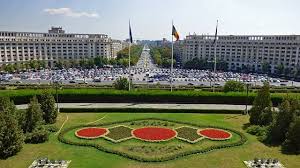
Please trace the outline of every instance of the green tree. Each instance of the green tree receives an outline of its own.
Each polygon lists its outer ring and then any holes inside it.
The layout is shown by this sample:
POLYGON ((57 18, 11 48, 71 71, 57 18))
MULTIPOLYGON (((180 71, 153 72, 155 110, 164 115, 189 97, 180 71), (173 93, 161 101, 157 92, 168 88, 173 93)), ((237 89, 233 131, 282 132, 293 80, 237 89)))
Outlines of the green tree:
POLYGON ((62 61, 60 59, 59 61, 55 63, 55 67, 57 67, 59 69, 63 69, 64 67, 64 65, 62 61))
POLYGON ((284 69, 284 75, 287 76, 292 76, 291 73, 291 68, 288 67, 284 69))
POLYGON ((231 81, 227 81, 224 86, 224 92, 243 92, 244 90, 245 85, 241 82, 237 81, 229 80, 231 81))
POLYGON ((128 59, 124 58, 118 60, 118 65, 120 65, 124 67, 128 67, 129 63, 128 65, 128 59))
POLYGON ((11 64, 8 64, 4 65, 4 69, 3 67, 4 71, 5 71, 9 73, 13 73, 15 70, 13 65, 11 64))
POLYGON ((157 48, 151 48, 150 53, 151 56, 155 64, 158 64, 156 65, 161 66, 162 62, 162 58, 161 54, 157 48))
POLYGON ((6 158, 15 154, 21 150, 23 145, 24 137, 22 133, 22 131, 19 127, 17 121, 13 116, 3 113, 0 112, 0 157, 2 158, 6 158))
POLYGON ((264 85, 258 92, 253 103, 253 107, 250 110, 250 123, 256 125, 269 125, 272 120, 272 105, 270 93, 270 87, 268 83, 264 83, 264 85))
POLYGON ((286 133, 288 132, 290 125, 294 120, 296 115, 296 112, 300 109, 299 106, 299 100, 294 99, 290 99, 286 98, 281 104, 279 108, 279 111, 275 118, 270 127, 270 130, 267 138, 267 142, 277 144, 281 144, 286 138, 286 133))
MULTIPOLYGON (((172 63, 172 59, 162 59, 162 67, 165 68, 170 68, 172 63)), ((173 65, 175 65, 176 61, 177 60, 173 60, 173 65)))
MULTIPOLYGON (((217 66, 216 64, 218 70, 227 71, 228 69, 228 63, 226 61, 222 60, 218 60, 217 62, 217 66)), ((246 70, 249 71, 248 65, 247 67, 246 65, 246 70)))
POLYGON ((95 63, 94 64, 94 59, 88 59, 87 64, 87 68, 89 68, 90 69, 94 67, 95 63))
POLYGON ((283 151, 290 153, 300 154, 300 117, 297 117, 293 123, 291 125, 287 133, 287 137, 282 146, 283 151))
POLYGON ((262 72, 267 74, 270 73, 270 64, 266 62, 265 61, 262 65, 262 72))
MULTIPOLYGON (((131 48, 131 65, 135 65, 138 61, 140 57, 142 50, 143 49, 142 46, 138 45, 132 45, 131 48)), ((127 47, 117 53, 117 59, 119 63, 119 65, 121 65, 127 67, 128 65, 128 63, 126 65, 124 61, 119 61, 122 60, 127 60, 128 62, 129 55, 129 48, 127 47)))
POLYGON ((16 110, 17 112, 16 108, 15 103, 14 105, 13 101, 10 100, 9 97, 0 97, 0 111, 4 113, 6 113, 15 117, 16 117, 16 110))
POLYGON ((40 60, 38 61, 39 67, 39 68, 43 69, 48 67, 48 63, 47 65, 46 61, 40 60))
POLYGON ((77 68, 79 65, 79 61, 75 59, 74 60, 70 60, 70 67, 73 68, 77 68))
POLYGON ((36 60, 30 60, 29 63, 31 69, 38 69, 39 67, 39 62, 36 60))
POLYGON ((115 81, 113 84, 114 88, 118 90, 128 90, 129 88, 129 83, 128 79, 124 77, 121 77, 116 80, 115 81))
POLYGON ((112 58, 113 59, 109 59, 108 62, 108 64, 113 65, 117 65, 117 60, 112 58))
POLYGON ((56 122, 56 119, 58 114, 58 110, 55 106, 55 100, 53 96, 50 92, 45 90, 41 95, 40 94, 39 100, 41 107, 41 108, 43 112, 43 118, 46 123, 47 124, 51 124, 56 122))
POLYGON ((7 104, 1 104, 2 108, 0 110, 0 158, 4 159, 16 154, 18 152, 22 149, 22 146, 24 141, 24 137, 21 128, 20 128, 16 119, 14 115, 11 114, 15 112, 9 111, 12 110, 11 105, 10 103, 7 104))
POLYGON ((71 67, 71 62, 68 60, 63 60, 62 63, 62 68, 63 68, 67 69, 71 67))
POLYGON ((285 69, 283 64, 282 63, 278 65, 277 65, 276 69, 276 73, 279 75, 282 75, 284 73, 284 69, 285 69))
POLYGON ((43 114, 39 103, 37 98, 35 97, 33 97, 30 101, 30 103, 27 110, 26 111, 24 123, 22 126, 24 133, 32 132, 37 126, 41 125, 43 120, 42 116, 43 114))
POLYGON ((0 111, 3 111, 1 112, 6 113, 12 115, 17 121, 19 126, 22 126, 24 122, 24 116, 25 116, 23 111, 19 110, 17 110, 15 105, 13 101, 12 101, 7 97, 0 97, 0 111))
POLYGON ((26 136, 25 143, 29 143, 33 144, 42 143, 48 140, 49 138, 49 133, 45 128, 45 126, 40 126, 36 127, 32 132, 26 134, 26 136))
POLYGON ((94 58, 94 62, 96 66, 101 68, 101 66, 102 68, 104 64, 103 61, 102 57, 101 57, 98 56, 94 58))
POLYGON ((20 63, 17 63, 13 64, 13 69, 17 72, 19 72, 21 69, 21 64, 20 63))

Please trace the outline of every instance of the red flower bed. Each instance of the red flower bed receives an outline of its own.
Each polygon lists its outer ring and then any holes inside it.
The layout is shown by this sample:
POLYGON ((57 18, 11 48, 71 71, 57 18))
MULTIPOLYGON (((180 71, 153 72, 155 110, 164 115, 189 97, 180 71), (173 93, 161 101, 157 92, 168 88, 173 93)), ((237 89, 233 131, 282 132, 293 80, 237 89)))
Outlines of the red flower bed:
POLYGON ((199 130, 198 133, 200 135, 210 139, 217 140, 223 140, 230 139, 232 135, 232 134, 226 131, 220 129, 208 128, 207 129, 199 130))
POLYGON ((75 135, 78 137, 82 138, 91 139, 97 138, 105 135, 108 133, 108 130, 104 128, 88 127, 90 128, 84 128, 76 131, 75 135))
POLYGON ((139 128, 132 131, 133 136, 139 139, 146 141, 150 141, 154 142, 157 141, 165 141, 169 140, 173 138, 177 135, 177 132, 171 129, 166 128, 154 127, 145 127, 143 128, 139 128))

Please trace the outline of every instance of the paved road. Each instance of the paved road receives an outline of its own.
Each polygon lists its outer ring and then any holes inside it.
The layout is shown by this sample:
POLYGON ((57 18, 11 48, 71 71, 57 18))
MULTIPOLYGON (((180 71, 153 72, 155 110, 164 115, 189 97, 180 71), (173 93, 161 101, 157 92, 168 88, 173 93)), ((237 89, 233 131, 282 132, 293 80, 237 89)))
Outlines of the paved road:
POLYGON ((154 69, 158 68, 154 63, 154 62, 151 57, 150 52, 150 50, 148 46, 146 45, 145 45, 142 52, 138 62, 137 63, 135 67, 136 68, 150 69, 154 69))
MULTIPOLYGON (((110 108, 142 108, 163 109, 190 109, 209 110, 245 110, 245 105, 236 105, 216 104, 146 104, 126 103, 59 103, 59 108, 110 108)), ((25 105, 17 105, 18 110, 19 109, 25 109, 27 108, 27 104, 25 105)), ((249 109, 252 107, 248 105, 249 109)))

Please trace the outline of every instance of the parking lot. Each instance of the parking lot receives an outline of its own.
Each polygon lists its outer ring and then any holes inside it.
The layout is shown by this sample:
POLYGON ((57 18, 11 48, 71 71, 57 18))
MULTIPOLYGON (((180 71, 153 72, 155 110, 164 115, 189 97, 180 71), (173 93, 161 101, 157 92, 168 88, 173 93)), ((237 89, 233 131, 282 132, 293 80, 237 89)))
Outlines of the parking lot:
POLYGON ((173 70, 172 78, 171 78, 170 69, 158 68, 153 62, 149 53, 149 49, 146 45, 136 66, 131 67, 130 72, 128 68, 105 68, 83 69, 69 69, 55 70, 47 69, 36 71, 29 71, 11 74, 0 74, 1 84, 15 84, 19 83, 26 84, 45 84, 55 82, 59 82, 65 84, 96 84, 103 85, 112 84, 118 77, 129 77, 130 73, 133 83, 142 84, 170 84, 171 79, 172 79, 174 85, 179 85, 210 86, 214 85, 219 86, 223 86, 226 81, 233 80, 252 84, 253 85, 262 85, 266 81, 270 82, 271 85, 276 86, 294 86, 299 87, 300 83, 286 80, 268 77, 267 75, 255 74, 248 74, 228 72, 217 72, 215 73, 208 70, 198 70, 176 69, 173 70))

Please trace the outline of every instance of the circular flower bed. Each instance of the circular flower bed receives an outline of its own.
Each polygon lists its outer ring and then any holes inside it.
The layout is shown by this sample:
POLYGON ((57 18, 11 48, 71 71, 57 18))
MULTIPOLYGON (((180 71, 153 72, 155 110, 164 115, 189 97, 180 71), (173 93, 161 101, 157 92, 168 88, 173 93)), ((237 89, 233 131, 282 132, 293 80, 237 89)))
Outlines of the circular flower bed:
POLYGON ((104 128, 88 127, 89 128, 84 128, 76 131, 75 134, 77 137, 82 138, 89 139, 93 139, 98 138, 107 134, 108 132, 108 130, 104 128))
POLYGON ((216 140, 226 140, 231 138, 232 136, 232 134, 226 131, 220 129, 210 128, 206 128, 208 129, 203 129, 198 131, 198 134, 205 137, 209 139, 216 140))
POLYGON ((177 132, 171 129, 158 127, 145 127, 143 128, 139 128, 132 131, 132 135, 136 138, 141 140, 148 141, 152 142, 165 141, 169 140, 177 136, 177 132))

